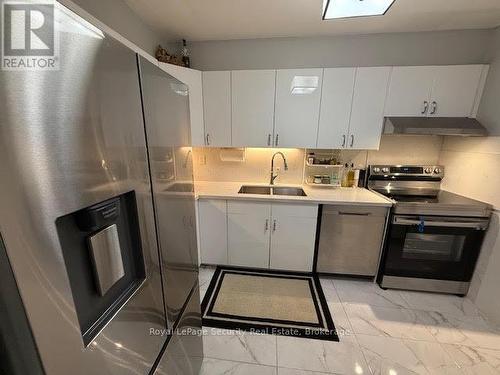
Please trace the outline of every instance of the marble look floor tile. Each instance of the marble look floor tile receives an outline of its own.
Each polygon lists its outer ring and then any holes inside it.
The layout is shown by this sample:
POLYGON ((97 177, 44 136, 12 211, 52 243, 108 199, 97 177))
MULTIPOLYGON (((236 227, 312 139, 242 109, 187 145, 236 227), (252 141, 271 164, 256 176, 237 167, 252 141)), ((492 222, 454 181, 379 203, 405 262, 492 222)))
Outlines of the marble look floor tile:
POLYGON ((465 316, 458 317, 458 316, 445 313, 434 312, 418 311, 420 321, 424 322, 427 326, 429 330, 438 342, 442 343, 463 345, 468 346, 474 346, 493 349, 500 350, 500 331, 491 325, 484 319, 478 316, 469 317, 465 316))
POLYGON ((296 369, 292 369, 280 367, 278 367, 278 371, 277 374, 280 375, 319 375, 332 374, 330 373, 321 372, 302 370, 296 369))
POLYGON ((411 309, 430 311, 435 311, 440 313, 444 313, 457 316, 480 316, 479 310, 477 308, 469 299, 451 295, 433 293, 401 291, 401 295, 411 309))
POLYGON ((341 302, 345 303, 366 304, 364 305, 398 308, 404 308, 408 307, 407 302, 400 296, 400 291, 394 290, 383 290, 377 284, 370 281, 349 280, 339 279, 334 279, 333 283, 341 301, 341 302))
POLYGON ((320 278, 320 281, 325 298, 327 302, 331 302, 340 303, 340 300, 334 285, 331 278, 320 278))
POLYGON ((277 339, 277 347, 278 367, 292 368, 295 369, 340 374, 369 374, 369 370, 363 355, 354 338, 344 338, 341 342, 337 342, 280 336, 277 339))
POLYGON ((200 371, 200 375, 252 375, 258 374, 261 375, 277 375, 277 369, 273 366, 267 366, 245 363, 239 362, 205 358, 200 371))
POLYGON ((204 335, 203 340, 205 357, 258 364, 276 366, 276 336, 269 335, 253 334, 249 332, 239 332, 224 330, 211 329, 209 334, 204 335))
POLYGON ((355 304, 343 304, 352 327, 356 334, 361 334, 402 338, 435 342, 435 338, 425 324, 419 319, 419 315, 413 310, 397 308, 388 308, 355 304))
POLYGON ((500 374, 500 350, 495 350, 482 348, 478 348, 456 345, 444 344, 442 345, 447 352, 455 361, 465 374, 500 374))
POLYGON ((357 335, 357 339, 362 349, 368 363, 373 374, 410 374, 414 373, 421 374, 430 374, 449 373, 453 371, 460 374, 460 370, 455 362, 439 343, 435 343, 377 336, 357 335))
POLYGON ((199 285, 200 289, 207 289, 214 273, 215 271, 215 267, 209 266, 201 266, 199 269, 199 285))
POLYGON ((343 304, 339 302, 328 302, 329 311, 331 315, 338 335, 342 342, 342 336, 352 336, 354 333, 353 329, 344 308, 343 304))

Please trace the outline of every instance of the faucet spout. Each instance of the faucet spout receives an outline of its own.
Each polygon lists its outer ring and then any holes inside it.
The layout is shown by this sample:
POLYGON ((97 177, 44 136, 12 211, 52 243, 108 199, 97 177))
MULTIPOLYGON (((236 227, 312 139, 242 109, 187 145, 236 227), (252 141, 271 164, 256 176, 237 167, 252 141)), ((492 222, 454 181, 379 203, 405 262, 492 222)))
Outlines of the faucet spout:
POLYGON ((276 155, 280 155, 282 157, 284 165, 284 169, 287 170, 288 170, 288 166, 285 155, 281 152, 277 152, 273 154, 271 161, 270 183, 270 185, 274 185, 274 182, 275 180, 278 176, 278 174, 274 174, 274 160, 276 156, 276 155))

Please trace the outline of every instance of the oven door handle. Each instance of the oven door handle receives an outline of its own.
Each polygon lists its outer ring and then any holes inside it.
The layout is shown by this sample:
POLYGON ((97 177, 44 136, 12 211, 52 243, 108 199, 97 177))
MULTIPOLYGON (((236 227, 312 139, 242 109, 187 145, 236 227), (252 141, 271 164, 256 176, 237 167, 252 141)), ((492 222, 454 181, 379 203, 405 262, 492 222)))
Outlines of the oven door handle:
MULTIPOLYGON (((442 221, 424 220, 424 226, 440 227, 461 228, 469 228, 479 230, 486 230, 488 226, 488 221, 442 221)), ((416 220, 398 217, 394 217, 392 223, 396 225, 408 225, 406 226, 414 225, 418 225, 422 224, 420 220, 416 220)))

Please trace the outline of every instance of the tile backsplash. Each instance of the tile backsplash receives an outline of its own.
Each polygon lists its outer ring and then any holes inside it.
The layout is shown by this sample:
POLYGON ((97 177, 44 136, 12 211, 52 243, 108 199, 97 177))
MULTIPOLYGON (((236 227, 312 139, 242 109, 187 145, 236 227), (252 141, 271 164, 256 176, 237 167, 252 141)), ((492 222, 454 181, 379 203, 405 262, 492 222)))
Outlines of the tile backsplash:
MULTIPOLYGON (((245 148, 245 156, 243 161, 223 161, 224 150, 219 148, 193 147, 194 175, 197 181, 223 181, 256 182, 267 183, 269 179, 271 156, 279 150, 285 154, 289 168, 286 172, 283 168, 283 163, 279 155, 275 159, 275 166, 280 169, 277 183, 302 184, 306 149, 245 148)), ((438 162, 443 140, 442 137, 432 136, 383 136, 381 142, 380 149, 376 151, 356 150, 340 150, 340 162, 345 163, 353 163, 356 168, 365 168, 371 164, 434 164, 438 162)))

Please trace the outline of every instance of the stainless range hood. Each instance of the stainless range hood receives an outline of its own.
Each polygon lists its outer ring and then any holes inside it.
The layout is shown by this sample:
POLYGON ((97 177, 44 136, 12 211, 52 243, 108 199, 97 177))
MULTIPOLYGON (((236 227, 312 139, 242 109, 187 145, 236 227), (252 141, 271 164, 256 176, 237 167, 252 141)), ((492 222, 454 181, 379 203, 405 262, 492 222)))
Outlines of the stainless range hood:
POLYGON ((385 117, 384 128, 383 134, 420 135, 441 135, 472 136, 487 136, 488 132, 480 122, 473 118, 438 117, 385 117))

